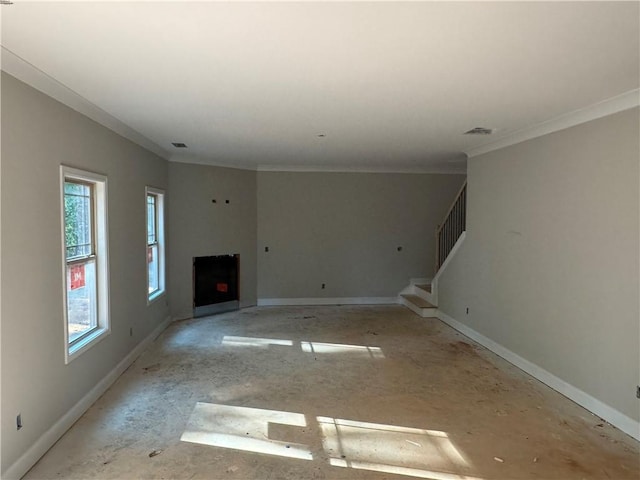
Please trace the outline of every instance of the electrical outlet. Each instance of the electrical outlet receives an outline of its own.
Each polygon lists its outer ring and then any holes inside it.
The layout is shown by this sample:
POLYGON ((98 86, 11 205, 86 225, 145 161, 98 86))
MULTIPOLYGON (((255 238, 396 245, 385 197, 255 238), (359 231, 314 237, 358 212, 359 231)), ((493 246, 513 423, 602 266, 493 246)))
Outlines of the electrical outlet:
POLYGON ((16 418, 16 422, 17 430, 20 430, 23 426, 22 421, 21 414, 18 414, 16 418))
POLYGON ((636 393, 636 397, 640 399, 640 385, 638 385, 637 388, 636 393))
POLYGON ((469 314, 469 307, 466 307, 466 314, 469 314))
POLYGON ((269 252, 269 248, 267 245, 264 250, 265 252, 269 252))
POLYGON ((323 282, 321 288, 324 289, 325 289, 325 285, 323 282))

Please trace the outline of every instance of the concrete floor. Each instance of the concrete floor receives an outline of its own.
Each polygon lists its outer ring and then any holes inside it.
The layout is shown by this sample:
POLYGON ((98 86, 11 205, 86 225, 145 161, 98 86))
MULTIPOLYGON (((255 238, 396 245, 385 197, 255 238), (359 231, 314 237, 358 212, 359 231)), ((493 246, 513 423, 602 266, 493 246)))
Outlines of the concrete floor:
POLYGON ((416 477, 436 479, 508 479, 531 478, 558 479, 640 479, 639 443, 435 319, 422 319, 400 306, 346 307, 265 307, 174 323, 32 469, 25 478, 174 479, 387 479, 416 477))

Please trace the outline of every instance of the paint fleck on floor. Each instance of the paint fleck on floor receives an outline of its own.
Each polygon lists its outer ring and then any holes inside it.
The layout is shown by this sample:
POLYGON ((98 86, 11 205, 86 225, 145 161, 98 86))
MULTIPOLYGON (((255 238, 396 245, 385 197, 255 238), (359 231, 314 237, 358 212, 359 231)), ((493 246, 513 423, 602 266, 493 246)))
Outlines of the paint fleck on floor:
POLYGON ((640 479, 640 450, 636 441, 435 319, 422 319, 400 306, 332 307, 262 307, 172 324, 114 385, 27 474, 26 479, 326 479, 430 478, 436 480, 489 479, 640 479))

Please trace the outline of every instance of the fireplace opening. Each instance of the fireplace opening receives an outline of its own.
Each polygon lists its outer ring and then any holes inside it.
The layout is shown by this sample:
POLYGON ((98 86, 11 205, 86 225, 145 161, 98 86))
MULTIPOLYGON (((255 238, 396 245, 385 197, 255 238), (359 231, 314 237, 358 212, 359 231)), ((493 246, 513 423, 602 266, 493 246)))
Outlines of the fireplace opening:
POLYGON ((239 299, 238 276, 239 254, 223 255, 197 257, 193 258, 193 317, 199 317, 239 309, 239 299))

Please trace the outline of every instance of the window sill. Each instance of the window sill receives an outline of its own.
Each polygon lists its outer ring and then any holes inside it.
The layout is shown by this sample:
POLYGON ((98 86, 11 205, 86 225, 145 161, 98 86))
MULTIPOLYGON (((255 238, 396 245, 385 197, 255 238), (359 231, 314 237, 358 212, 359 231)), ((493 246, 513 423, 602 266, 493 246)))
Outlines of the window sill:
POLYGON ((148 296, 147 301, 147 305, 150 305, 158 300, 165 295, 166 291, 167 290, 159 290, 148 296))
POLYGON ((67 344, 68 348, 67 349, 66 359, 65 363, 68 364, 73 360, 89 349, 94 345, 104 338, 110 333, 110 329, 104 328, 99 328, 81 340, 71 345, 67 344))

